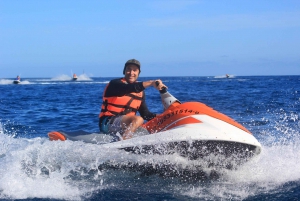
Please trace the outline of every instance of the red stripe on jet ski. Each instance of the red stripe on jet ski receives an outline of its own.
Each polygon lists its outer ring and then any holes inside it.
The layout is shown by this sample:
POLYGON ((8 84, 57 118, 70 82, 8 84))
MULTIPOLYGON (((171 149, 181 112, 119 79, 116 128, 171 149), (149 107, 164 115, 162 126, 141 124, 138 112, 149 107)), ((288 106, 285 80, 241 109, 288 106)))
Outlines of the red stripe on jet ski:
MULTIPOLYGON (((214 118, 217 119, 221 120, 238 128, 250 134, 251 134, 249 130, 248 130, 243 126, 229 117, 213 109, 202 103, 196 102, 188 102, 178 105, 178 104, 173 107, 173 106, 168 108, 165 112, 153 119, 144 124, 143 127, 147 129, 150 133, 155 133, 159 132, 163 129, 166 128, 170 129, 169 128, 168 126, 173 124, 175 121, 184 117, 189 117, 193 115, 200 115, 204 114, 214 118)), ((188 119, 184 121, 181 125, 186 124, 195 123, 193 119, 195 118, 188 118, 188 119)))
POLYGON ((185 107, 197 108, 200 112, 200 114, 205 114, 214 118, 221 120, 238 128, 245 131, 246 132, 250 134, 251 134, 251 132, 243 126, 231 118, 225 115, 202 103, 194 102, 189 102, 191 103, 187 103, 185 107))
POLYGON ((166 127, 164 130, 168 130, 173 128, 176 127, 187 124, 199 123, 203 123, 201 121, 192 117, 185 117, 187 118, 183 118, 166 127))

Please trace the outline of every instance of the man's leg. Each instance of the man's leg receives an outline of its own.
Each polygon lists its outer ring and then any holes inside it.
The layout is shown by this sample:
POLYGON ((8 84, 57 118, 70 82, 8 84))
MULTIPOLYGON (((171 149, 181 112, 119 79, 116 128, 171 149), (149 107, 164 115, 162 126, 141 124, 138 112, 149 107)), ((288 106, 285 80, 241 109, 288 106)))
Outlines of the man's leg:
POLYGON ((124 130, 123 137, 124 140, 129 139, 133 136, 133 134, 137 128, 143 124, 144 120, 142 117, 138 116, 130 116, 124 115, 122 118, 121 123, 124 130))

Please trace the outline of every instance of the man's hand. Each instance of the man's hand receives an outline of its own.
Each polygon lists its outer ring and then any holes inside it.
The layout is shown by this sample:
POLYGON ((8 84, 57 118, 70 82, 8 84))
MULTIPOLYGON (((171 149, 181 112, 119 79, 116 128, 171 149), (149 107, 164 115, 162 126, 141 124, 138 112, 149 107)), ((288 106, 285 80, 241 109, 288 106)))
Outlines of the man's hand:
POLYGON ((157 80, 155 80, 152 84, 152 86, 156 88, 158 90, 162 90, 163 88, 167 88, 167 86, 163 84, 163 82, 159 79, 157 80))

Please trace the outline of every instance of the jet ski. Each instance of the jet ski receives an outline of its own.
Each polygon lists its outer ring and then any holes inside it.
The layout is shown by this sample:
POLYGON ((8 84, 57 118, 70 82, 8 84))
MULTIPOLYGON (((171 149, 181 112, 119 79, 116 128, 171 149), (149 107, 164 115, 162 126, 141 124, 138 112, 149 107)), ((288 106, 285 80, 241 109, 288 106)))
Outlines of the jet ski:
POLYGON ((13 80, 13 84, 17 84, 21 83, 21 80, 19 74, 15 80, 13 80))
POLYGON ((72 80, 75 81, 78 79, 77 75, 75 74, 73 74, 73 76, 72 80))
POLYGON ((18 84, 22 82, 19 80, 15 80, 14 79, 13 84, 18 84))
POLYGON ((107 134, 95 133, 91 133, 83 130, 71 132, 63 131, 53 131, 48 133, 49 140, 59 140, 63 141, 67 140, 78 141, 89 143, 99 144, 101 148, 110 149, 118 149, 137 154, 155 154, 164 155, 177 154, 189 160, 210 160, 217 155, 223 158, 236 160, 236 164, 241 164, 247 161, 261 152, 261 145, 255 137, 243 126, 229 117, 200 102, 191 102, 181 103, 165 89, 159 91, 164 108, 164 112, 141 126, 134 134, 133 138, 125 140, 115 141, 114 137, 107 134))

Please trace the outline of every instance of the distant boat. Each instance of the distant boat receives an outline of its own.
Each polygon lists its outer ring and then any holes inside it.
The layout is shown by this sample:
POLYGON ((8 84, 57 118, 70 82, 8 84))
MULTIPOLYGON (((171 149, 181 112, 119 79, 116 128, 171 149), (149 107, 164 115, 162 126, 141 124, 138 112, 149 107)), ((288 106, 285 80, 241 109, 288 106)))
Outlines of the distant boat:
POLYGON ((17 84, 21 83, 20 76, 18 74, 17 78, 13 81, 13 84, 17 84))
POLYGON ((74 72, 73 77, 73 81, 76 81, 78 78, 76 74, 74 72))

